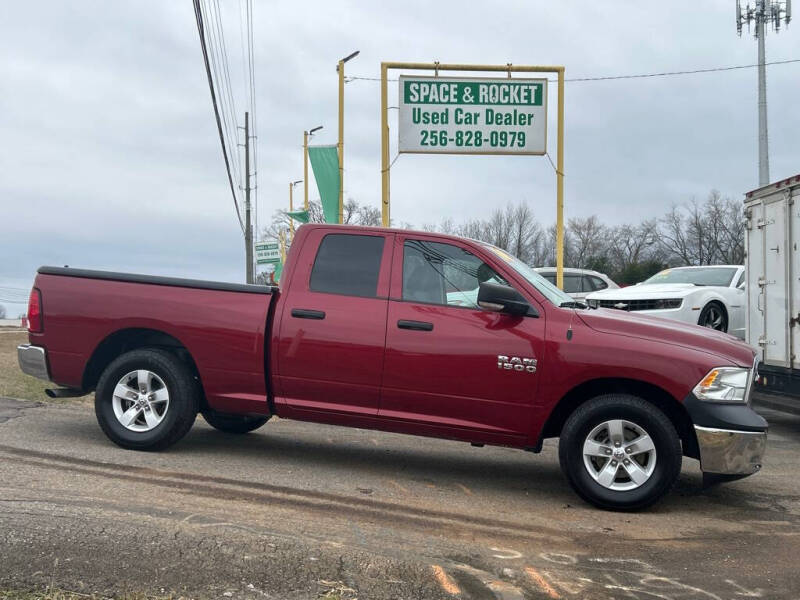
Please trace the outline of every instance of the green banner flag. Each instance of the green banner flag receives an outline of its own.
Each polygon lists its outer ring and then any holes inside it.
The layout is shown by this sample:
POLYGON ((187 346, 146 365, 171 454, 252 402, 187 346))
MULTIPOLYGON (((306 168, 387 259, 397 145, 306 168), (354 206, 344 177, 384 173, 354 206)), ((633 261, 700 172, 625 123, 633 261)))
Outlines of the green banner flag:
POLYGON ((309 223, 309 212, 305 210, 298 210, 296 211, 287 211, 287 215, 291 218, 302 223, 309 223))
POLYGON ((280 277, 282 273, 283 266, 283 262, 280 262, 275 265, 275 269, 273 275, 273 280, 277 283, 279 283, 280 277))
POLYGON ((320 195, 325 223, 339 223, 339 200, 340 178, 337 145, 329 146, 312 146, 308 147, 309 156, 320 195))

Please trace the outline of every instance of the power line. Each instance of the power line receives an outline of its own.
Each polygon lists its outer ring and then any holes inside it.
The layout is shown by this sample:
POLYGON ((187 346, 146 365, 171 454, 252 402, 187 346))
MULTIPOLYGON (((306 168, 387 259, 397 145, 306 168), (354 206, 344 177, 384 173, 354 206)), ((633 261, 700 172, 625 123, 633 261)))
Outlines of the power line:
MULTIPOLYGON (((590 77, 574 78, 568 78, 563 81, 567 82, 583 82, 651 78, 673 76, 697 74, 737 70, 757 67, 758 63, 752 64, 689 70, 658 72, 653 73, 590 77)), ((800 59, 789 59, 785 60, 766 62, 765 65, 777 65, 795 63, 800 62, 800 59)), ((380 77, 349 76, 347 80, 381 81, 380 77)), ((387 81, 398 81, 398 78, 391 78, 387 81)), ((549 79, 548 82, 556 82, 556 79, 549 79)))
POLYGON ((204 22, 199 0, 193 0, 193 2, 203 58, 217 126, 227 174, 238 221, 243 232, 244 229, 231 173, 231 169, 220 117, 220 113, 213 81, 206 42, 204 22))
POLYGON ((206 0, 202 0, 201 7, 206 20, 211 26, 205 31, 208 35, 208 44, 211 50, 210 56, 215 89, 219 90, 219 97, 222 116, 223 130, 226 136, 226 142, 232 157, 232 165, 234 176, 237 182, 237 187, 241 189, 242 177, 239 165, 241 158, 238 142, 238 131, 236 123, 236 113, 229 81, 225 75, 228 71, 227 60, 227 53, 225 48, 224 37, 221 33, 221 17, 218 10, 214 11, 214 4, 206 0))
POLYGON ((246 0, 247 34, 247 42, 248 50, 247 59, 249 79, 250 111, 252 117, 253 147, 254 183, 255 223, 256 232, 258 230, 258 134, 258 127, 255 90, 255 69, 254 46, 253 19, 253 4, 252 0, 246 0))

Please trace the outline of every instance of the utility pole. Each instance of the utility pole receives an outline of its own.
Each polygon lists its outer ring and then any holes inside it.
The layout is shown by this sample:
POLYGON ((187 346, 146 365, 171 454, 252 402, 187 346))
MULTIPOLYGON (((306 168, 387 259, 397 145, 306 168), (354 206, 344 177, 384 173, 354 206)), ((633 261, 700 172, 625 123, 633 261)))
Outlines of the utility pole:
POLYGON ((361 51, 356 51, 348 56, 338 61, 337 68, 339 82, 339 86, 338 90, 339 94, 338 135, 338 148, 339 170, 340 179, 339 184, 339 200, 338 221, 339 225, 343 223, 343 176, 344 171, 343 166, 344 151, 343 150, 344 128, 344 86, 345 82, 344 71, 344 64, 358 55, 361 51))
POLYGON ((781 20, 788 26, 791 19, 791 0, 756 0, 753 8, 748 4, 743 12, 740 0, 736 2, 736 20, 737 32, 741 36, 743 23, 747 23, 749 32, 750 23, 755 22, 755 34, 758 44, 758 121, 759 187, 769 184, 769 161, 767 115, 765 42, 766 24, 771 23, 776 34, 780 29, 781 20))
POLYGON ((254 283, 253 254, 253 234, 251 220, 251 209, 250 194, 251 190, 250 183, 250 160, 249 156, 250 148, 249 123, 249 113, 245 111, 245 124, 244 128, 245 132, 245 235, 246 257, 246 283, 254 283))

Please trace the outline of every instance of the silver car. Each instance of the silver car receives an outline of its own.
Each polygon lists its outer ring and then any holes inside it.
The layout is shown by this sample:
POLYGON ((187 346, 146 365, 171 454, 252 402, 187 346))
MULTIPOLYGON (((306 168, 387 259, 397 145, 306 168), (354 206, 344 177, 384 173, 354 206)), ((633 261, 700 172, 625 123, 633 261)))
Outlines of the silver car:
MULTIPOLYGON (((602 273, 591 270, 571 268, 564 268, 564 291, 576 300, 584 300, 588 294, 597 291, 607 289, 616 289, 620 287, 606 275, 602 273)), ((556 267, 541 267, 533 269, 554 285, 556 282, 556 267)))

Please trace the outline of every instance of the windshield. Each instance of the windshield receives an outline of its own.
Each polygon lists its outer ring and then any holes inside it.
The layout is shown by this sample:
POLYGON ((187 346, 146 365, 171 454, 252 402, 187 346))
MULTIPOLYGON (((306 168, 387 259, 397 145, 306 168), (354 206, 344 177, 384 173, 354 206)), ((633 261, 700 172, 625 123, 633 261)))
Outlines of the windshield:
POLYGON ((523 262, 505 251, 490 244, 482 243, 482 245, 498 257, 507 265, 532 285, 554 305, 559 306, 563 303, 574 304, 574 299, 562 291, 539 274, 523 262))
POLYGON ((728 287, 737 271, 736 267, 710 267, 708 268, 687 268, 667 269, 656 274, 643 282, 642 285, 649 284, 692 284, 700 286, 717 286, 728 287))

